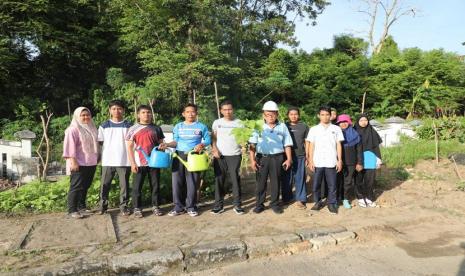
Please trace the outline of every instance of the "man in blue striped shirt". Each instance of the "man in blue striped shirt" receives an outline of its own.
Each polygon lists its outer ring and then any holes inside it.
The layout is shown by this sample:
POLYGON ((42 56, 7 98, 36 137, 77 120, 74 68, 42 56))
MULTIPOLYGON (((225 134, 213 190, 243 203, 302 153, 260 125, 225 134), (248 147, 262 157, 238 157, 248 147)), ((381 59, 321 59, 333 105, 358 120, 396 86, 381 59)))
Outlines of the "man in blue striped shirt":
MULTIPOLYGON (((205 147, 211 144, 210 134, 206 125, 197 121, 197 106, 194 104, 187 104, 184 109, 182 114, 186 121, 176 124, 173 130, 173 141, 169 143, 163 143, 158 147, 161 149, 168 147, 175 147, 177 154, 186 161, 188 152, 193 150, 200 153, 205 147)), ((184 165, 175 158, 172 165, 172 184, 173 202, 175 206, 173 210, 169 212, 168 216, 176 216, 184 213, 186 209, 188 214, 193 217, 198 216, 197 206, 197 189, 199 185, 201 172, 189 172, 184 165), (187 189, 187 199, 183 195, 183 191, 187 189)))
POLYGON ((257 172, 256 201, 256 206, 253 211, 258 214, 264 211, 264 203, 266 196, 266 190, 268 178, 270 178, 271 194, 271 199, 270 206, 275 214, 281 214, 282 210, 278 205, 282 171, 290 169, 292 162, 292 153, 291 148, 293 145, 292 138, 286 125, 278 121, 278 107, 276 103, 272 101, 267 101, 263 107, 263 116, 264 120, 263 129, 260 136, 256 131, 249 140, 250 148, 249 148, 251 164, 252 169, 257 172))

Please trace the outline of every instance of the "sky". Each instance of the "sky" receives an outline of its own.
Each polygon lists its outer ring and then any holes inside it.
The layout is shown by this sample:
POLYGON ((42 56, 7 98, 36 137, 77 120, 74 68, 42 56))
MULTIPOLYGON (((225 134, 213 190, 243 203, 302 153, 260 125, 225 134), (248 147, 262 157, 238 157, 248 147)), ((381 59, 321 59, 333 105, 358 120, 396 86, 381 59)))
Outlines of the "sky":
MULTIPOLYGON (((415 17, 408 16, 404 16, 392 26, 390 33, 401 49, 413 47, 418 47, 424 50, 428 50, 442 48, 447 51, 455 52, 461 55, 465 55, 465 46, 461 44, 465 41, 465 0, 403 0, 404 7, 413 7, 418 11, 415 17)), ((306 25, 311 21, 307 20, 296 19, 296 30, 295 34, 300 44, 296 48, 310 52, 315 48, 331 48, 334 35, 346 33, 359 37, 366 38, 366 32, 368 29, 367 16, 357 11, 359 7, 363 7, 360 0, 331 0, 332 4, 328 6, 322 14, 316 19, 317 26, 306 25)), ((378 38, 379 34, 374 37, 378 38)))

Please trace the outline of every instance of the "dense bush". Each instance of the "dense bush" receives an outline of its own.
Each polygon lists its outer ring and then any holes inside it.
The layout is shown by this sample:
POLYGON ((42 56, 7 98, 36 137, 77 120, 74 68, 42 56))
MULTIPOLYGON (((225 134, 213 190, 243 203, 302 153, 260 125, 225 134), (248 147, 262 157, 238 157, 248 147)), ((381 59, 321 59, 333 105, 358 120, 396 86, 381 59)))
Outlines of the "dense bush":
POLYGON ((438 135, 440 140, 445 140, 456 139, 463 143, 465 140, 465 117, 460 117, 454 116, 452 117, 445 117, 438 119, 428 119, 424 120, 423 125, 416 128, 417 135, 420 139, 429 140, 434 140, 434 136, 435 134, 434 130, 433 121, 435 123, 438 130, 438 135))
MULTIPOLYGON (((66 211, 67 196, 69 185, 69 177, 63 177, 57 182, 41 182, 35 181, 22 186, 17 189, 12 189, 0 192, 0 212, 10 213, 37 212, 66 211)), ((172 201, 171 184, 171 172, 168 170, 162 170, 160 191, 163 203, 167 203, 172 201)), ((89 189, 87 199, 88 207, 93 208, 98 207, 100 183, 100 169, 98 169, 95 176, 93 183, 89 189)), ((119 204, 119 185, 116 178, 112 184, 109 198, 111 207, 117 207, 119 204)), ((204 174, 204 180, 207 184, 203 191, 207 196, 211 195, 213 191, 214 178, 213 169, 211 168, 204 174)), ((145 182, 143 189, 143 201, 148 207, 150 204, 150 192, 148 182, 145 182)), ((132 179, 130 183, 132 187, 132 179)))

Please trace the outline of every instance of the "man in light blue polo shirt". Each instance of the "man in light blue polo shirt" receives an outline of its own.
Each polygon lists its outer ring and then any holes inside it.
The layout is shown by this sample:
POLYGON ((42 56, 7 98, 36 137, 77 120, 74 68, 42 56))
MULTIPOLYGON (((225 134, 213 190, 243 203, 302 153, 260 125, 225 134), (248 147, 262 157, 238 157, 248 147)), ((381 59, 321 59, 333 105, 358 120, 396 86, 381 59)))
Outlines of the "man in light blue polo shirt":
POLYGON ((292 162, 292 155, 291 148, 293 145, 292 138, 286 125, 277 121, 278 113, 278 107, 276 103, 272 101, 267 101, 263 107, 263 114, 264 122, 261 134, 255 132, 249 140, 250 148, 250 160, 252 169, 257 172, 256 197, 256 206, 253 211, 258 214, 264 211, 264 205, 266 194, 267 181, 269 175, 271 190, 271 199, 270 206, 275 214, 282 214, 282 209, 278 206, 282 169, 286 170, 290 169, 292 162))
MULTIPOLYGON (((197 105, 188 103, 184 108, 182 115, 185 119, 184 122, 177 123, 173 130, 173 141, 169 143, 162 143, 159 147, 160 150, 170 147, 175 147, 177 155, 186 161, 188 152, 192 151, 199 152, 203 151, 205 147, 211 144, 211 138, 207 126, 197 121, 197 114, 198 110, 197 105)), ((200 182, 200 172, 190 172, 176 157, 172 164, 172 188, 174 209, 167 214, 170 216, 175 216, 183 214, 187 210, 188 215, 192 217, 198 216, 197 205, 197 192, 200 182), (183 195, 186 190, 186 197, 183 195)))

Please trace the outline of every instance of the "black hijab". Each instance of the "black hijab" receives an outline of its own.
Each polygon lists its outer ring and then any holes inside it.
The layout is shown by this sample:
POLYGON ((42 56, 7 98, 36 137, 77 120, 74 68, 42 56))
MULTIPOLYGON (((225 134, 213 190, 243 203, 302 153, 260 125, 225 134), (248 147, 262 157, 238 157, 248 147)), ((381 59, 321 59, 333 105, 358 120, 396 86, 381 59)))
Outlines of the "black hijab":
POLYGON ((382 142, 382 140, 378 133, 369 122, 369 118, 366 114, 362 114, 358 116, 354 127, 360 135, 361 136, 362 146, 364 151, 371 151, 375 153, 378 157, 379 158, 381 158, 381 154, 380 151, 379 146, 382 142), (359 121, 361 118, 365 118, 368 120, 368 124, 366 127, 362 127, 359 125, 359 121))

